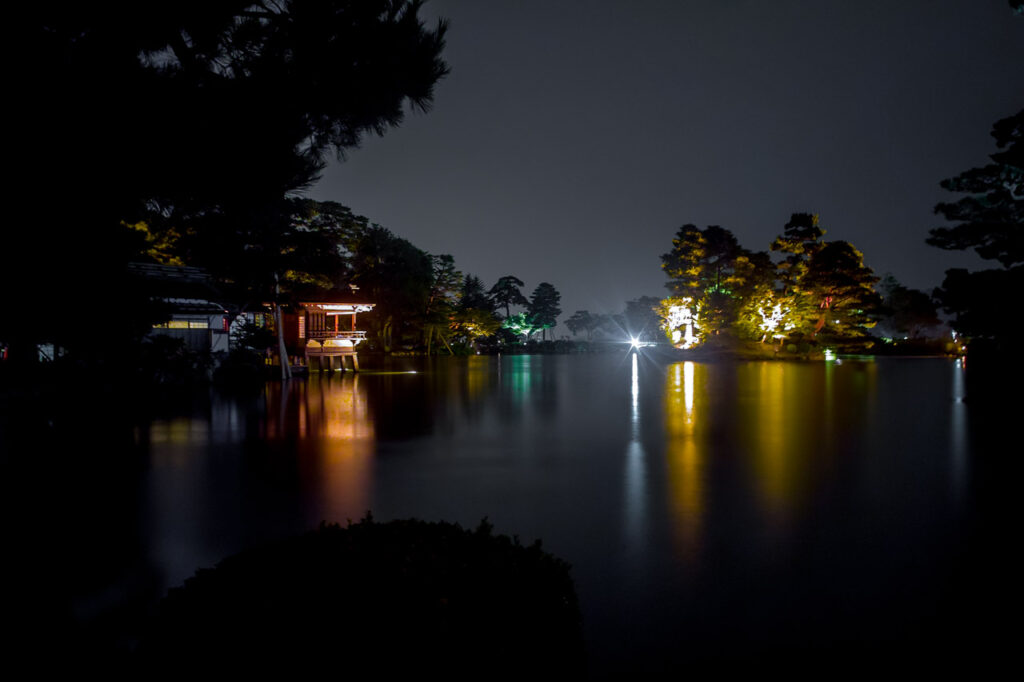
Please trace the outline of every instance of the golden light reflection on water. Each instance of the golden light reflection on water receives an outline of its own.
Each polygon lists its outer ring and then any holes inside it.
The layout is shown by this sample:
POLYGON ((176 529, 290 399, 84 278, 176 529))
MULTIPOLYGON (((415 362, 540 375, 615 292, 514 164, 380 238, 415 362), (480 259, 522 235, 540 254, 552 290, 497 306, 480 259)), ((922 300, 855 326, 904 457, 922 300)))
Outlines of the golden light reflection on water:
POLYGON ((702 405, 706 405, 703 394, 696 391, 695 386, 703 386, 707 367, 689 361, 668 366, 666 379, 664 415, 665 421, 666 449, 670 504, 677 531, 677 539, 685 556, 699 553, 705 504, 704 481, 704 455, 697 441, 697 419, 702 405))
POLYGON ((467 357, 466 388, 467 398, 471 400, 477 399, 484 395, 491 387, 492 378, 496 374, 490 370, 492 366, 489 356, 474 356, 467 357))
POLYGON ((345 374, 311 378, 306 382, 294 382, 286 389, 268 395, 266 432, 269 438, 298 436, 301 442, 311 445, 311 450, 304 452, 300 464, 303 486, 316 498, 328 521, 342 521, 360 518, 370 506, 370 493, 375 436, 374 420, 367 399, 365 382, 361 383, 359 374, 345 374), (275 397, 281 404, 274 405, 275 397), (269 417, 276 414, 276 420, 269 417))
POLYGON ((144 434, 141 429, 136 429, 135 439, 137 443, 144 440, 148 443, 152 453, 153 466, 160 468, 165 467, 183 470, 188 468, 192 460, 193 446, 202 445, 210 441, 211 431, 208 421, 190 417, 179 417, 169 420, 158 420, 149 425, 144 434))
MULTIPOLYGON (((742 377, 741 380, 753 380, 757 390, 752 406, 753 410, 749 424, 756 425, 753 431, 753 460, 755 468, 757 490, 762 508, 769 520, 784 523, 789 516, 795 501, 798 474, 795 453, 801 447, 802 435, 814 425, 799 423, 813 416, 800 413, 801 399, 787 393, 787 371, 792 374, 793 368, 781 363, 762 362, 757 366, 757 377, 742 377)), ((826 401, 830 392, 827 385, 826 401)), ((826 375, 826 383, 832 377, 826 375)))

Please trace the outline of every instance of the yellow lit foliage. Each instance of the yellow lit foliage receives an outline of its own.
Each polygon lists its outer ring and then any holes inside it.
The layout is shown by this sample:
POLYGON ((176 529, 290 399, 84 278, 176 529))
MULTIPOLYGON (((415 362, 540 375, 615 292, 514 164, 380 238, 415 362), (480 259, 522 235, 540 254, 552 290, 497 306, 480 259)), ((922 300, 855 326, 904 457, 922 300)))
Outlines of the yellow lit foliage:
POLYGON ((147 247, 146 254, 158 264, 172 266, 184 266, 185 264, 176 254, 178 243, 181 237, 180 233, 172 228, 157 231, 151 228, 147 222, 142 221, 134 223, 120 223, 127 229, 134 232, 140 233, 144 236, 147 247))

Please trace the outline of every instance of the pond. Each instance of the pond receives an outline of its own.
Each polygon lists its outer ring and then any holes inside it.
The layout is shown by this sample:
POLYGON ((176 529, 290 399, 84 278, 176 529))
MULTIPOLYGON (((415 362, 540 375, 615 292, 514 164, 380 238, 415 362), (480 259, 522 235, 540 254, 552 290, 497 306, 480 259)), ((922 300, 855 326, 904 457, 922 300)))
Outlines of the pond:
POLYGON ((99 577, 77 589, 75 616, 99 622, 126 593, 144 593, 149 601, 194 573, 245 547, 331 522, 358 521, 370 509, 377 520, 413 517, 475 526, 486 517, 497 531, 533 542, 571 563, 583 611, 591 675, 688 670, 708 663, 775 664, 856 656, 866 665, 893 656, 918 670, 923 657, 945 648, 966 661, 998 637, 987 618, 990 602, 1007 597, 1008 570, 994 568, 1013 517, 991 497, 1001 490, 1000 420, 965 399, 967 370, 962 360, 845 358, 836 363, 740 362, 675 362, 643 349, 614 355, 470 357, 363 362, 366 372, 317 375, 285 384, 270 383, 256 400, 215 397, 191 413, 137 423, 130 435, 133 470, 103 501, 78 492, 81 505, 76 545, 99 577))

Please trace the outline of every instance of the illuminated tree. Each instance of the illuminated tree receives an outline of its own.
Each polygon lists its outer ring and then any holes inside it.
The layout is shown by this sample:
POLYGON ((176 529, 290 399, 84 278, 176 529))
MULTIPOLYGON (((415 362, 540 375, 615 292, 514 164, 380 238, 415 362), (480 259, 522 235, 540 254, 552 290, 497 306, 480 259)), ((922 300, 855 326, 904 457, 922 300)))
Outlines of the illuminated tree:
POLYGON ((706 241, 701 230, 692 224, 684 224, 678 231, 672 242, 673 249, 668 253, 661 256, 662 268, 670 279, 666 286, 674 296, 689 296, 696 299, 702 296, 705 288, 704 266, 706 241))
POLYGON ((477 277, 467 274, 463 280, 458 303, 451 320, 451 328, 454 333, 462 337, 469 343, 475 347, 477 339, 494 335, 501 327, 501 322, 494 310, 494 303, 484 288, 482 281, 477 277))
MULTIPOLYGON (((662 256, 662 267, 671 280, 666 285, 675 299, 690 298, 694 309, 699 306, 701 312, 702 326, 706 334, 716 334, 731 330, 735 323, 742 303, 760 289, 773 286, 774 268, 768 255, 762 252, 753 253, 743 249, 730 231, 718 226, 709 226, 702 231, 691 223, 681 227, 673 241, 673 250, 662 256)), ((678 307, 678 303, 668 303, 663 309, 678 307)))
POLYGON ((482 338, 492 336, 498 332, 502 325, 502 321, 492 312, 477 308, 456 309, 452 315, 450 327, 453 333, 463 338, 467 342, 475 347, 478 340, 482 338))
POLYGON ((745 299, 739 313, 736 328, 741 338, 762 342, 777 341, 781 343, 796 328, 790 310, 779 293, 771 289, 763 289, 745 299))
POLYGON ((700 304, 691 297, 672 296, 661 300, 657 312, 663 321, 662 327, 672 344, 680 348, 689 349, 699 345, 703 338, 700 316, 700 304))
POLYGON ((811 335, 820 316, 821 296, 805 287, 804 281, 810 261, 824 246, 822 239, 826 231, 820 227, 818 214, 794 213, 784 227, 784 233, 773 241, 770 248, 785 255, 777 266, 778 279, 782 287, 781 291, 775 292, 774 301, 789 311, 787 317, 795 332, 811 335))
MULTIPOLYGON (((815 318, 811 332, 822 344, 832 344, 847 350, 856 350, 869 347, 873 341, 867 331, 875 325, 881 299, 873 288, 878 279, 863 262, 863 254, 846 241, 826 242, 810 259, 803 275, 796 284, 809 300, 817 301, 817 309, 813 314, 815 318)), ((806 333, 809 319, 797 317, 794 322, 797 328, 806 333)))
POLYGON ((521 312, 509 316, 504 319, 501 324, 501 328, 511 331, 513 334, 527 338, 540 329, 533 318, 527 312, 521 312))
POLYGON ((731 232, 713 224, 702 230, 690 223, 681 227, 673 241, 673 250, 662 256, 662 267, 671 280, 666 285, 674 295, 695 295, 700 296, 709 291, 727 290, 736 265, 736 259, 745 253, 731 232))
POLYGON ((784 234, 776 238, 771 245, 771 250, 786 254, 782 262, 778 264, 779 276, 784 288, 784 293, 791 293, 791 289, 799 289, 798 285, 805 274, 809 259, 824 246, 822 239, 826 231, 819 226, 819 218, 818 214, 795 213, 784 227, 784 234))

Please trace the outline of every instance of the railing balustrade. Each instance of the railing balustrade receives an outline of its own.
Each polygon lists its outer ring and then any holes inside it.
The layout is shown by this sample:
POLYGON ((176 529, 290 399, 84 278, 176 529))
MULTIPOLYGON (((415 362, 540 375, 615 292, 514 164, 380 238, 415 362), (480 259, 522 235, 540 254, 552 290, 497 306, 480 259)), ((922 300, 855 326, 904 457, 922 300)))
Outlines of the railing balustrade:
POLYGON ((310 340, 322 341, 323 340, 365 340, 366 336, 366 331, 345 331, 323 330, 307 330, 307 338, 310 340))

